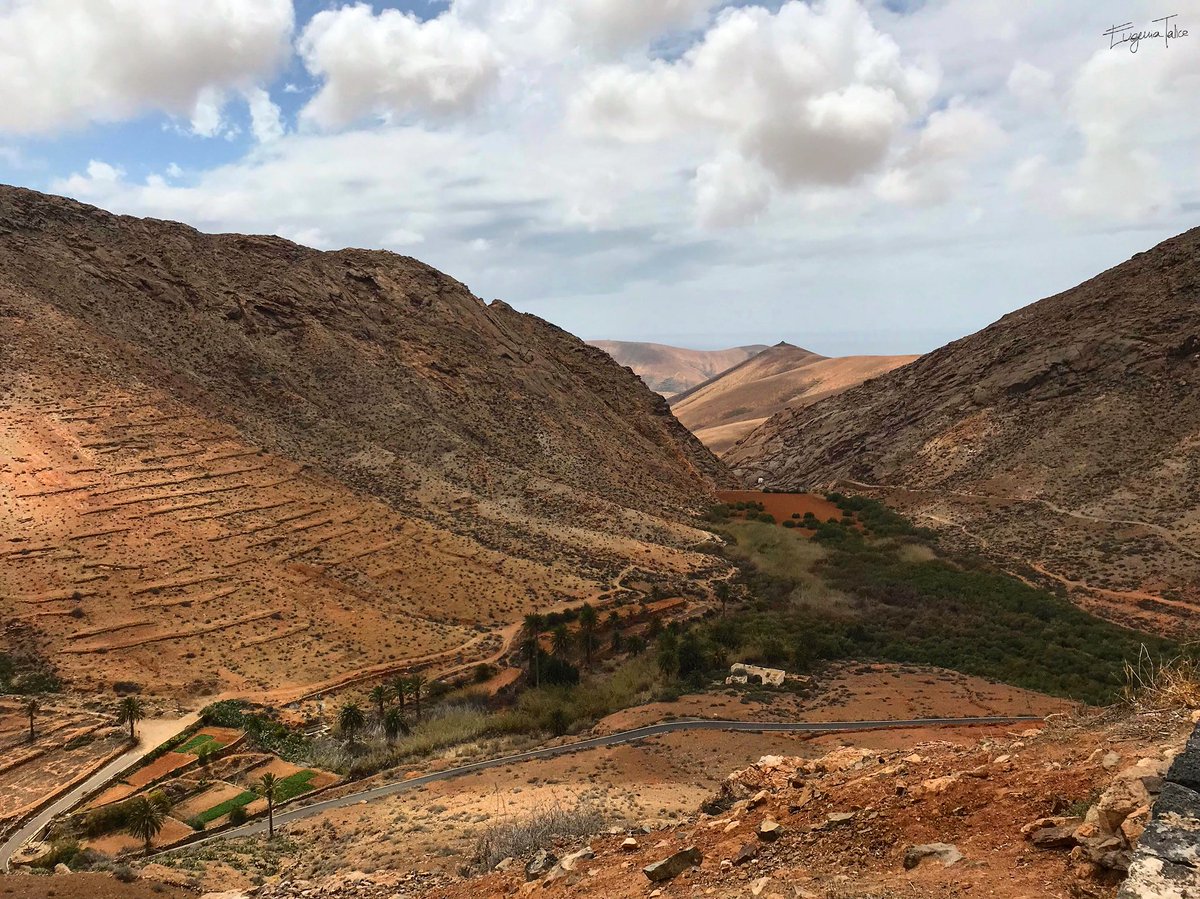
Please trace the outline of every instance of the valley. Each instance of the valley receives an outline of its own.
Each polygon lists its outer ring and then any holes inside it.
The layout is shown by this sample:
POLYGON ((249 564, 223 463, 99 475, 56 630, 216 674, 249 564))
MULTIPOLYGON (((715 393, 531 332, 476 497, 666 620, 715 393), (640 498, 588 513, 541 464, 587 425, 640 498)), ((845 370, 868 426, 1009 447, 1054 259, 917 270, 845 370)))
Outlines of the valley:
MULTIPOLYGON (((1137 836, 1092 833, 1082 818, 1114 784, 1109 755, 1145 755, 1164 774, 1196 707, 1190 585, 1186 445, 1145 428, 1131 441, 1163 450, 1146 482, 1178 500, 1153 512, 1107 469, 1033 469, 1009 421, 1054 416, 1021 396, 1065 376, 1072 396, 1094 390, 1078 355, 1002 395, 983 382, 964 421, 949 361, 979 335, 927 356, 824 358, 789 345, 737 348, 743 357, 668 401, 603 352, 407 257, 364 251, 318 252, 275 238, 204 234, 174 223, 133 219, 30 191, 0 187, 0 680, 0 821, 13 896, 35 896, 43 881, 109 871, 118 882, 249 896, 336 895, 643 895, 655 860, 694 843, 707 859, 664 882, 664 894, 759 895, 772 888, 826 899, 825 877, 855 895, 938 895, 990 882, 989 865, 916 871, 896 888, 899 844, 951 840, 970 858, 998 846, 990 861, 1022 890, 1070 877, 1109 897, 1137 836), (1025 855, 1026 823, 1068 819, 1073 856, 1025 855), (729 681, 734 663, 777 672, 729 681), (523 870, 553 849, 545 870, 523 870)), ((729 359, 673 355, 657 346, 663 377, 692 377, 729 359)), ((1185 384, 1191 357, 1129 352, 1125 372, 1166 367, 1185 384)), ((1081 466, 1109 444, 1067 423, 1081 466)), ((1131 391, 1175 391, 1160 374, 1132 381, 1131 391)), ((1047 424, 1038 440, 1067 442, 1047 424)))

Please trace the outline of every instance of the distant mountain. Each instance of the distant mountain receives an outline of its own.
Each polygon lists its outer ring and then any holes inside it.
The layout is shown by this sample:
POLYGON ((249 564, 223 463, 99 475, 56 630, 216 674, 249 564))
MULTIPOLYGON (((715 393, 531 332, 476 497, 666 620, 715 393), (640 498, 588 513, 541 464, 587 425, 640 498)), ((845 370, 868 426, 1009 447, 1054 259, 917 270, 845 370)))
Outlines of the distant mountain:
POLYGON ((654 391, 669 397, 689 389, 766 350, 767 345, 752 345, 712 351, 688 349, 658 344, 616 341, 592 341, 591 344, 607 352, 618 364, 631 368, 654 391))
POLYGON ((715 453, 721 454, 777 412, 790 407, 802 407, 847 389, 914 360, 916 356, 859 356, 828 358, 787 343, 780 343, 670 400, 674 414, 715 453))
POLYGON ((1113 619, 1163 631, 1196 630, 1200 622, 1200 230, 1194 228, 1070 290, 1015 311, 984 330, 943 347, 898 370, 815 405, 781 411, 724 458, 745 481, 782 489, 837 484, 861 490, 863 484, 888 485, 878 491, 920 521, 1028 576, 1064 587, 1086 607, 1113 619))

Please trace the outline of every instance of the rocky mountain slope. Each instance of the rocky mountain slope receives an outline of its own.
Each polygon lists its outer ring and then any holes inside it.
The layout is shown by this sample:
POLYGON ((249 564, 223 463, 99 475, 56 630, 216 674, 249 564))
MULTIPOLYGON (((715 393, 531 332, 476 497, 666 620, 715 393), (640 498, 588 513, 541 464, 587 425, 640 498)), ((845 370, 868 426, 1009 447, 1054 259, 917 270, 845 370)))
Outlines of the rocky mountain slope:
POLYGON ((720 463, 672 417, 665 401, 599 350, 502 303, 484 304, 457 281, 411 258, 358 250, 321 253, 277 238, 203 234, 181 224, 117 216, 68 200, 3 186, 0 190, 0 614, 6 646, 41 654, 72 681, 155 680, 167 692, 302 686, 372 665, 388 667, 413 659, 460 666, 502 651, 523 613, 610 592, 621 571, 637 569, 666 577, 705 571, 714 560, 691 549, 706 538, 687 523, 727 477, 720 463))
POLYGON ((766 345, 753 345, 713 351, 688 349, 652 343, 599 340, 590 343, 603 350, 621 365, 631 368, 654 391, 669 397, 687 390, 729 369, 767 349, 766 345))
POLYGON ((1200 256, 1200 228, 1167 241, 1077 287, 1014 312, 980 332, 957 341, 898 370, 815 405, 780 412, 725 457, 745 481, 783 489, 838 484, 860 490, 875 484, 894 503, 959 541, 1029 575, 1067 588, 1084 604, 1114 619, 1171 632, 1194 627, 1200 607, 1200 256))
POLYGON ((723 453, 773 415, 784 409, 804 407, 915 360, 916 356, 859 356, 828 358, 786 343, 780 343, 670 400, 674 414, 715 453, 723 453))

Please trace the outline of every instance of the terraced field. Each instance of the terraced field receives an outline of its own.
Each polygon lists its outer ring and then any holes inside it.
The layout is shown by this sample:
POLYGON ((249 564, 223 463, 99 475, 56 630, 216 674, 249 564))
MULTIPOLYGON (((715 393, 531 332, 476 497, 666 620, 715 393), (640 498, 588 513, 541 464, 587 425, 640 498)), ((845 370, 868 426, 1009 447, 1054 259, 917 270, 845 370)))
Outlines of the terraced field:
POLYGON ((495 553, 472 541, 358 495, 305 467, 270 455, 161 394, 133 389, 126 392, 88 391, 78 403, 7 401, 0 411, 0 615, 35 644, 64 677, 77 686, 105 689, 120 681, 134 682, 151 692, 210 694, 231 690, 244 694, 321 682, 359 669, 454 656, 458 647, 485 653, 487 622, 513 622, 546 598, 584 598, 603 587, 534 561, 495 553))

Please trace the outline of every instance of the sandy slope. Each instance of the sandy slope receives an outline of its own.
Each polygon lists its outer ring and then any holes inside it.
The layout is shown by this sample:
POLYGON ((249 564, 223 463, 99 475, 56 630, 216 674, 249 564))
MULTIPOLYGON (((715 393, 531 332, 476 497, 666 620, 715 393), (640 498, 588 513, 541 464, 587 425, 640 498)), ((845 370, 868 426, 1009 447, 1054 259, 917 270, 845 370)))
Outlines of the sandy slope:
POLYGON ((752 345, 720 350, 696 350, 651 343, 597 340, 589 343, 607 352, 618 364, 632 368, 652 390, 669 397, 687 390, 729 369, 767 349, 766 345, 752 345))
POLYGON ((787 344, 780 344, 679 396, 672 398, 672 410, 678 419, 690 429, 715 453, 723 453, 767 419, 784 408, 805 406, 838 393, 914 360, 915 356, 859 356, 827 358, 787 344))

